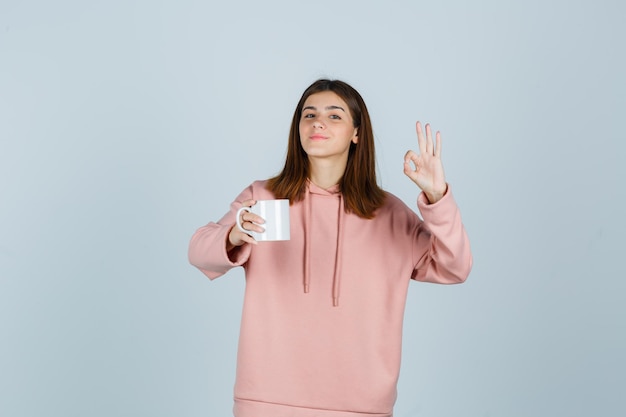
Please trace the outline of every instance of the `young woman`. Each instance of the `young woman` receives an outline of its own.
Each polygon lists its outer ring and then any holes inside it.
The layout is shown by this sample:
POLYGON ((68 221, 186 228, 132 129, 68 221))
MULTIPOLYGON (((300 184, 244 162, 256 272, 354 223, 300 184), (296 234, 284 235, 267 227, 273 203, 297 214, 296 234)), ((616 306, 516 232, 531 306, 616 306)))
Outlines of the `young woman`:
MULTIPOLYGON (((402 325, 409 279, 447 284, 464 282, 470 271, 472 260, 469 243, 457 206, 445 180, 441 159, 441 141, 439 131, 434 144, 429 125, 416 124, 419 152, 407 151, 404 161, 404 173, 422 190, 416 201, 423 220, 396 197, 382 190, 376 183, 374 142, 369 114, 360 94, 345 82, 320 79, 305 90, 295 110, 290 130, 287 157, 282 173, 268 180, 254 182, 237 197, 224 217, 197 230, 190 241, 189 261, 212 280, 236 266, 244 266, 246 274, 246 287, 239 343, 234 410, 235 417, 388 417, 392 415, 400 366, 402 325), (235 215, 241 206, 252 206, 257 200, 288 198, 290 203, 291 240, 259 243, 236 226, 235 215)), ((244 211, 241 219, 244 230, 262 232, 264 220, 255 214, 244 211)))

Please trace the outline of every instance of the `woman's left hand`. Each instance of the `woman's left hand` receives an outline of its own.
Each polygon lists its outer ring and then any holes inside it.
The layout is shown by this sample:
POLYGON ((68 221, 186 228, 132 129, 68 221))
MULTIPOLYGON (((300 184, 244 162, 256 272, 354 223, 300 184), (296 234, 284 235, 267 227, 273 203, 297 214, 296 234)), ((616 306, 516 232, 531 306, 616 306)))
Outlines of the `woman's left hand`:
POLYGON ((439 130, 436 133, 436 144, 433 143, 430 125, 426 124, 425 128, 426 136, 424 136, 421 124, 418 120, 416 127, 419 150, 419 154, 410 149, 406 154, 404 160, 404 172, 425 194, 431 204, 437 202, 443 197, 447 190, 443 167, 441 159, 441 138, 439 130), (410 165, 412 161, 414 168, 410 165))

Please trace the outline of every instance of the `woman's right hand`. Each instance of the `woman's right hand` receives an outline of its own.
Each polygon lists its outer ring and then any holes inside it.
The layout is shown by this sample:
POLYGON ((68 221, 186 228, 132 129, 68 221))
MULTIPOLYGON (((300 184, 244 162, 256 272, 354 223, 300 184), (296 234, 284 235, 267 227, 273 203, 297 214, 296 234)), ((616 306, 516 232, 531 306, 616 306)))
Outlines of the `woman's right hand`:
MULTIPOLYGON (((257 244, 258 242, 250 235, 241 231, 235 223, 231 229, 228 238, 227 247, 227 251, 229 251, 236 247, 241 246, 246 243, 257 244)), ((260 233, 264 232, 264 228, 258 225, 265 222, 263 218, 253 213, 246 211, 242 211, 240 215, 241 217, 240 221, 242 228, 246 230, 260 232, 260 233)), ((245 207, 250 207, 256 203, 256 200, 246 200, 241 205, 245 207)))

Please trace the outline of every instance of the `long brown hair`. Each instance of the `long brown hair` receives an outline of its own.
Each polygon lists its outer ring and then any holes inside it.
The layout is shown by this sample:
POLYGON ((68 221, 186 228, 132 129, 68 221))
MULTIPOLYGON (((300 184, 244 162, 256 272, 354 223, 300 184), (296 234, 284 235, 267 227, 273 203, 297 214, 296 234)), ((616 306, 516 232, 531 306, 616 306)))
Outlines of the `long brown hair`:
POLYGON ((309 173, 309 160, 300 142, 299 125, 302 114, 302 109, 307 98, 314 94, 327 91, 333 92, 346 102, 350 110, 354 126, 357 130, 358 144, 351 143, 349 150, 347 164, 344 174, 339 184, 339 188, 344 198, 345 210, 367 219, 373 218, 377 209, 383 205, 385 198, 385 193, 378 185, 376 179, 376 168, 373 132, 369 115, 367 108, 361 96, 353 87, 342 81, 336 80, 320 79, 311 84, 304 92, 294 112, 290 129, 287 154, 285 164, 281 173, 268 181, 267 188, 275 194, 276 198, 288 198, 292 203, 303 200, 309 173))

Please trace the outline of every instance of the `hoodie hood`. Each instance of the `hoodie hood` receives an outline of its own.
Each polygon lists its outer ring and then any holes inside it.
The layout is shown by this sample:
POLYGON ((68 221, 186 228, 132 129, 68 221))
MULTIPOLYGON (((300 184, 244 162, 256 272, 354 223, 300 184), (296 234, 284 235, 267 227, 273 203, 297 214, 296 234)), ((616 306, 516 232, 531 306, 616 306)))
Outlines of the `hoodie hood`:
POLYGON ((333 306, 339 306, 339 300, 341 272, 342 258, 341 260, 342 248, 344 239, 343 234, 343 218, 345 214, 344 201, 338 185, 325 189, 318 186, 308 180, 304 200, 305 209, 304 218, 305 248, 304 276, 303 285, 305 294, 309 292, 311 288, 311 275, 312 277, 311 265, 312 253, 311 232, 316 226, 312 215, 314 200, 317 197, 333 199, 337 200, 336 207, 337 211, 336 238, 336 242, 334 254, 334 259, 327 260, 333 263, 332 296, 332 300, 333 306))

